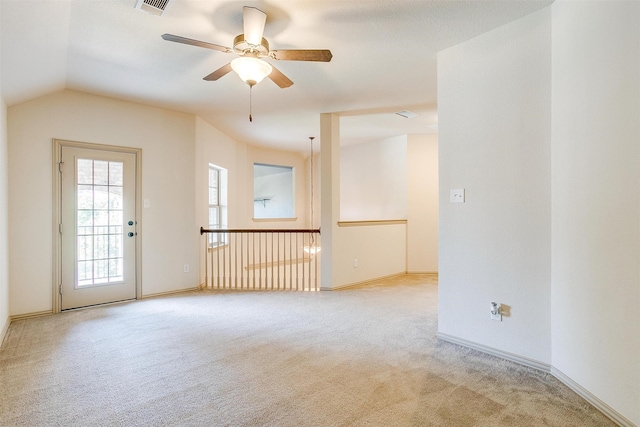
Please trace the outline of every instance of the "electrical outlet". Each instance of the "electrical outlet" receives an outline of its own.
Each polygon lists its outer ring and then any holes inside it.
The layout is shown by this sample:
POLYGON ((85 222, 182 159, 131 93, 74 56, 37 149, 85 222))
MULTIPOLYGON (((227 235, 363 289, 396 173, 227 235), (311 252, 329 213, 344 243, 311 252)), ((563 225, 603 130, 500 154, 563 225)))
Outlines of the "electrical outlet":
POLYGON ((359 264, 358 259, 353 259, 353 268, 358 268, 359 266, 359 264))
POLYGON ((190 271, 189 269, 189 265, 187 264, 185 264, 183 268, 184 273, 188 273, 190 271))
POLYGON ((464 203, 465 201, 465 190, 463 189, 451 189, 450 192, 450 203, 464 203))
POLYGON ((501 303, 491 302, 490 309, 490 316, 491 320, 502 321, 502 316, 501 303))

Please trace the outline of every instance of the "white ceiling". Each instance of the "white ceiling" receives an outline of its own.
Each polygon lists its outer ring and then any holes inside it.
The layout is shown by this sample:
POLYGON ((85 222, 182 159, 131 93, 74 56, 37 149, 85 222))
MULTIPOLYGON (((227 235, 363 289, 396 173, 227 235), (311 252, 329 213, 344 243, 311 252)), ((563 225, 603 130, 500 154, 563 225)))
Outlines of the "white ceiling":
POLYGON ((55 91, 68 88, 196 114, 236 140, 255 145, 302 151, 308 149, 308 137, 319 135, 319 113, 341 112, 341 143, 350 144, 406 134, 437 133, 436 58, 437 52, 547 6, 551 1, 536 0, 528 1, 329 0, 213 1, 173 0, 164 15, 159 17, 134 9, 137 0, 1 0, 2 94, 9 106, 55 91), (257 7, 268 13, 264 35, 273 49, 331 49, 334 58, 328 63, 272 61, 274 65, 295 83, 289 88, 281 89, 267 79, 253 88, 253 123, 249 122, 249 88, 233 72, 214 82, 206 82, 202 78, 233 59, 234 55, 161 40, 161 34, 169 33, 231 47, 234 37, 242 32, 242 9, 244 5, 257 7), (391 113, 406 109, 419 113, 417 117, 408 120, 391 113))

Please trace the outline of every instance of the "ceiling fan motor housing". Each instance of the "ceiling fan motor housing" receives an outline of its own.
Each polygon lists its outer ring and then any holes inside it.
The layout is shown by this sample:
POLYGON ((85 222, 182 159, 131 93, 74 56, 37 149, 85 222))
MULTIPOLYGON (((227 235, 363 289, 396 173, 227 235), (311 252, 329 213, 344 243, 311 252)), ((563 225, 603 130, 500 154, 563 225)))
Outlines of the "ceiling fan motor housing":
POLYGON ((233 45, 233 51, 240 55, 244 55, 249 53, 254 54, 260 57, 265 57, 269 55, 269 45, 268 41, 264 38, 261 39, 261 45, 253 45, 249 43, 245 40, 244 34, 240 34, 234 38, 233 45))

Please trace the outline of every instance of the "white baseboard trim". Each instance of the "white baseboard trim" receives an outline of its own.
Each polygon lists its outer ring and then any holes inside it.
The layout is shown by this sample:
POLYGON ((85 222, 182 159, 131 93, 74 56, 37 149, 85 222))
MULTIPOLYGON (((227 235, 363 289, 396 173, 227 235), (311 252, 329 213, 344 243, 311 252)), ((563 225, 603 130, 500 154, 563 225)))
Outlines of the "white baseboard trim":
POLYGON ((576 382, 568 376, 556 368, 552 366, 550 373, 560 381, 588 402, 613 421, 622 427, 636 427, 638 426, 612 408, 585 388, 576 382))
POLYGON ((202 288, 200 284, 199 286, 188 288, 176 290, 157 293, 144 295, 139 299, 145 299, 158 297, 167 296, 178 294, 185 293, 202 290, 202 288))
POLYGON ((11 322, 11 318, 10 317, 6 319, 5 322, 4 326, 0 332, 0 347, 1 347, 7 334, 9 327, 9 326, 11 322))
POLYGON ((549 373, 551 372, 551 365, 536 360, 521 356, 477 343, 453 336, 443 333, 438 332, 436 336, 439 339, 483 352, 504 359, 544 372, 549 373))
POLYGON ((443 333, 438 332, 436 336, 439 339, 476 350, 532 368, 547 373, 549 373, 613 421, 622 427, 639 427, 619 413, 579 384, 559 370, 551 365, 528 358, 460 338, 443 333))
POLYGON ((320 291, 342 290, 355 287, 368 285, 376 283, 380 281, 404 276, 408 273, 403 272, 397 273, 385 276, 383 276, 358 282, 351 283, 333 287, 320 287, 320 291))
POLYGON ((15 321, 39 317, 51 315, 53 314, 53 310, 46 310, 44 311, 27 313, 23 314, 10 316, 10 323, 15 321))

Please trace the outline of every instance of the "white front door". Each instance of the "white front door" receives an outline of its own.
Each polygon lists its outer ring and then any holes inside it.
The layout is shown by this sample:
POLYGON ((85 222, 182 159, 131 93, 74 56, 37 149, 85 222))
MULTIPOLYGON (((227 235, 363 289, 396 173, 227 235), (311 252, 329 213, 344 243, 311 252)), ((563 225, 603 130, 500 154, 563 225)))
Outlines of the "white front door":
POLYGON ((61 237, 61 310, 136 298, 136 239, 136 154, 132 153, 66 146, 62 146, 61 151, 61 237))

